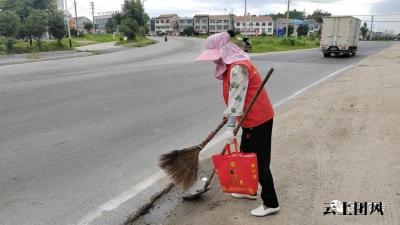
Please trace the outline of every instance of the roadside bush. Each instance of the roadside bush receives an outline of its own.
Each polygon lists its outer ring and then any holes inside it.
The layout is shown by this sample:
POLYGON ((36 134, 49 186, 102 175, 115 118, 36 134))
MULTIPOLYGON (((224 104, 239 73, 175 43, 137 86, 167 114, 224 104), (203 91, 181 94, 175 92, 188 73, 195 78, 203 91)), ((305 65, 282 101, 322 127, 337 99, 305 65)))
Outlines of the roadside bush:
POLYGON ((295 39, 291 37, 287 38, 282 38, 280 41, 281 44, 289 46, 295 46, 296 44, 296 39, 295 39))
POLYGON ((309 36, 308 39, 310 41, 315 41, 316 39, 315 34, 314 36, 313 34, 309 36))
POLYGON ((3 54, 5 54, 6 50, 6 46, 5 48, 6 44, 6 40, 5 38, 1 38, 0 36, 0 55, 3 54))

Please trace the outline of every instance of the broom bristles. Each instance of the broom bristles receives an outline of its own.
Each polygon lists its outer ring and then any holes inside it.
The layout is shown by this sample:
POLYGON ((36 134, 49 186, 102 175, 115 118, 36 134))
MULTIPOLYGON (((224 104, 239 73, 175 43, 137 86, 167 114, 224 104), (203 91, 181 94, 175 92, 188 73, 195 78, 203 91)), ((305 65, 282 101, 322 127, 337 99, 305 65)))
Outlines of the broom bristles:
POLYGON ((180 186, 185 190, 191 187, 196 182, 199 164, 199 154, 202 149, 198 146, 194 146, 192 147, 180 150, 175 150, 168 153, 164 154, 160 157, 159 165, 166 173, 170 177, 174 183, 180 186))

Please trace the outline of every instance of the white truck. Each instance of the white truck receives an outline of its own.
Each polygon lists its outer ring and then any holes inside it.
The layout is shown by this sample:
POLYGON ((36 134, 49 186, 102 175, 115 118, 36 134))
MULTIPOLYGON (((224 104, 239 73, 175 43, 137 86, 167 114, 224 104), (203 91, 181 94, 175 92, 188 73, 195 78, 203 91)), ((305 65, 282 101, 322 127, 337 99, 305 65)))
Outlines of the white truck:
POLYGON ((331 54, 348 56, 356 54, 359 38, 361 20, 357 18, 350 16, 332 16, 330 17, 325 17, 323 18, 321 38, 320 46, 323 53, 324 57, 330 57, 331 54))

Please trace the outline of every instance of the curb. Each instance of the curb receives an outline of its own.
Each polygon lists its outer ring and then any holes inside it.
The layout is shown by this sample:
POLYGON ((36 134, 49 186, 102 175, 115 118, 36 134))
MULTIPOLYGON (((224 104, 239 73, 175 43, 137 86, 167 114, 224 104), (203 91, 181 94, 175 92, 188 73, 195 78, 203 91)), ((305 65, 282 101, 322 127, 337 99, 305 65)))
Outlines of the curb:
MULTIPOLYGON (((87 215, 83 219, 73 224, 82 225, 94 224, 97 225, 124 224, 133 222, 146 213, 154 206, 154 202, 170 190, 173 186, 168 177, 163 173, 156 173, 159 177, 149 186, 139 184, 133 187, 125 193, 123 193, 102 205, 87 215), (144 186, 144 188, 139 186, 144 186)), ((152 180, 152 176, 147 179, 152 180)))

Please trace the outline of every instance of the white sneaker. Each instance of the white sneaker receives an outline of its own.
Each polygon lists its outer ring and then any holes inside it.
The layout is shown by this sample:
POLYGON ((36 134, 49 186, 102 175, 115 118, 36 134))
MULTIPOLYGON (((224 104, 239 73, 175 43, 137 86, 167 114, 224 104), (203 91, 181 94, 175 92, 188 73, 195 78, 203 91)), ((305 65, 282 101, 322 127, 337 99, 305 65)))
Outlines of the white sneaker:
POLYGON ((255 200, 257 199, 257 195, 248 195, 244 194, 232 193, 232 195, 231 193, 232 197, 243 199, 243 198, 248 199, 255 200))
POLYGON ((281 209, 279 207, 275 208, 269 208, 263 205, 262 205, 257 208, 251 211, 251 213, 253 216, 257 216, 260 217, 272 214, 277 212, 281 209))

